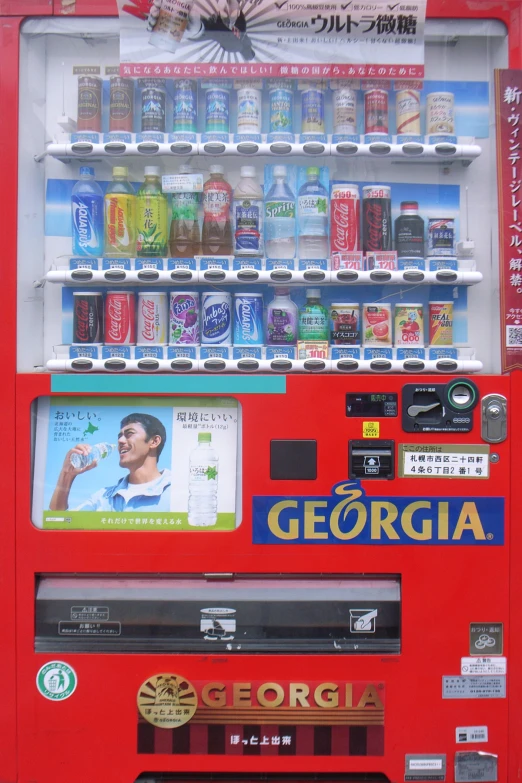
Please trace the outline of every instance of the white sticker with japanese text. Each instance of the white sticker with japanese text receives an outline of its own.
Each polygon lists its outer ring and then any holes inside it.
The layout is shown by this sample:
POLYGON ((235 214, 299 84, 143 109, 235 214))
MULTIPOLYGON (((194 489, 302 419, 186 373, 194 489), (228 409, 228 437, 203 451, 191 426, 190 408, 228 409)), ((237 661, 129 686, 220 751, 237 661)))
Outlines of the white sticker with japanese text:
POLYGON ((477 445, 415 444, 400 444, 399 449, 399 477, 440 478, 464 478, 485 479, 489 478, 489 446, 477 445))

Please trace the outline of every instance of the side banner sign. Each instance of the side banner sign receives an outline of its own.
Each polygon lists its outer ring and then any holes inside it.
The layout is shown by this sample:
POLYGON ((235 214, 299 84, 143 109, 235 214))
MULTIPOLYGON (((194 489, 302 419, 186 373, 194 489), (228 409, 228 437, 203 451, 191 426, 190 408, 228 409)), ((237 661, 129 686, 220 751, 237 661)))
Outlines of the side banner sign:
POLYGON ((126 76, 244 76, 424 78, 424 31, 426 0, 393 3, 377 0, 371 2, 347 3, 337 0, 328 3, 261 0, 207 0, 154 0, 137 4, 118 0, 121 26, 120 43, 121 75, 126 76))
POLYGON ((501 332, 502 336, 502 372, 508 372, 515 369, 522 369, 522 190, 521 186, 522 166, 522 70, 495 70, 495 77, 497 150, 500 251, 501 332))
POLYGON ((257 544, 377 544, 386 545, 502 545, 504 541, 504 498, 496 497, 367 497, 358 482, 343 482, 334 486, 330 497, 293 497, 259 496, 253 498, 253 542, 257 544))

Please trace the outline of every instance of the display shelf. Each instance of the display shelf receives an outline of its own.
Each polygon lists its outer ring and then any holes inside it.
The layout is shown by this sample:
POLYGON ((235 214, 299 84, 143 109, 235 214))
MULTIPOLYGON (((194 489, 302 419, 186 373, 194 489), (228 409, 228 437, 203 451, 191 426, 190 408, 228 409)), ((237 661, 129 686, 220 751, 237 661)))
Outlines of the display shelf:
POLYGON ((164 372, 173 373, 232 373, 334 373, 338 374, 367 373, 377 374, 390 372, 411 373, 479 373, 484 368, 480 361, 469 359, 462 360, 442 359, 435 361, 412 359, 402 361, 382 359, 367 360, 345 359, 338 360, 322 359, 294 360, 286 359, 262 360, 250 359, 230 360, 215 358, 202 360, 184 359, 164 360, 152 359, 128 360, 117 358, 103 360, 97 359, 81 358, 77 359, 55 359, 47 361, 46 368, 52 372, 105 372, 116 373, 123 372, 156 373, 164 372))
POLYGON ((402 271, 373 270, 369 271, 343 270, 333 271, 314 270, 298 271, 284 270, 262 271, 248 269, 229 271, 217 269, 195 271, 187 269, 179 269, 164 271, 153 269, 131 270, 116 269, 104 270, 76 269, 77 270, 53 269, 46 273, 44 281, 69 285, 96 286, 112 284, 125 285, 137 285, 210 284, 231 285, 237 284, 264 285, 273 283, 300 285, 310 284, 347 286, 352 285, 454 285, 471 286, 480 283, 483 278, 482 272, 450 269, 434 271, 408 270, 402 271))
POLYGON ((35 157, 38 162, 49 156, 67 163, 76 160, 131 157, 155 157, 164 156, 175 158, 194 156, 218 157, 233 156, 248 158, 255 155, 282 158, 297 156, 312 157, 336 157, 387 160, 398 162, 446 164, 457 161, 468 167, 481 153, 481 146, 474 144, 455 144, 446 142, 432 145, 419 143, 391 144, 380 142, 361 144, 354 142, 342 142, 335 144, 312 141, 303 144, 282 142, 262 143, 247 141, 235 143, 226 143, 219 141, 195 142, 182 141, 168 142, 143 141, 138 143, 111 141, 104 143, 95 143, 88 141, 49 143, 44 153, 35 157))

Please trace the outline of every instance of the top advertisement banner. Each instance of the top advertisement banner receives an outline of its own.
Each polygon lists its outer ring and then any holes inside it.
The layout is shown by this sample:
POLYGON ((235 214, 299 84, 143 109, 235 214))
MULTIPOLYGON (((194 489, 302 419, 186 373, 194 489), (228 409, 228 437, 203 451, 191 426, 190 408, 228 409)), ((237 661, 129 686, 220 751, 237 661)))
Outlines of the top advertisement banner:
POLYGON ((121 27, 120 42, 121 76, 220 77, 353 78, 367 77, 388 78, 424 78, 424 32, 426 0, 393 3, 377 0, 370 2, 303 0, 151 0, 118 0, 121 27))

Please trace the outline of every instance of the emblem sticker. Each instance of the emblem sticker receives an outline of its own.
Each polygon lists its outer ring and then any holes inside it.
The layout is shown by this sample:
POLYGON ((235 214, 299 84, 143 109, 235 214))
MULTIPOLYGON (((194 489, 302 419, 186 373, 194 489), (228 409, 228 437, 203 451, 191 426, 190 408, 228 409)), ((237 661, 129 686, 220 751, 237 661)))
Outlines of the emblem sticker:
POLYGON ((137 698, 138 710, 145 720, 159 728, 172 729, 188 723, 195 713, 198 705, 198 699, 194 686, 186 679, 175 674, 165 673, 152 676, 141 685, 137 698))
POLYGON ((77 686, 77 679, 76 672, 67 664, 61 661, 51 661, 40 668, 36 678, 36 684, 39 692, 47 699, 54 701, 62 701, 69 698, 74 692, 77 686))

